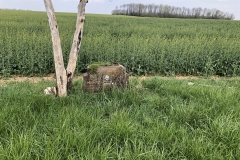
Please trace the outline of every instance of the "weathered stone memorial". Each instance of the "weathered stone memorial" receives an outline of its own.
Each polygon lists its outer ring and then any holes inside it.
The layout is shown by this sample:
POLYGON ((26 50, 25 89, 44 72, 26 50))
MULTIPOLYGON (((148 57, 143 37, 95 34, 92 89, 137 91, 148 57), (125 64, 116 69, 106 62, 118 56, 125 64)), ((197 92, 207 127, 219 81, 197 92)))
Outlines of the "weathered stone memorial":
POLYGON ((118 63, 94 63, 96 64, 89 65, 87 69, 87 74, 86 72, 83 76, 83 90, 86 92, 92 92, 90 93, 98 92, 104 90, 110 90, 113 86, 121 88, 123 88, 127 86, 129 82, 129 76, 126 72, 126 68, 118 63))

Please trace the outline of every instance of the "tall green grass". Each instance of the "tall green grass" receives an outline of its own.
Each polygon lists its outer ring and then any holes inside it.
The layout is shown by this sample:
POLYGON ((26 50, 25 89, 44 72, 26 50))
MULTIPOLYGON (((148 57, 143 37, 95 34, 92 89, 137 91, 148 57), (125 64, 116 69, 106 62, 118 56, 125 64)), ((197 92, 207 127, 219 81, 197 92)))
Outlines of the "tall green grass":
POLYGON ((15 159, 49 159, 53 160, 66 159, 173 159, 196 159, 200 160, 211 159, 239 159, 240 155, 240 126, 239 117, 240 113, 239 104, 240 95, 239 92, 240 86, 239 79, 236 78, 216 80, 218 79, 193 79, 177 80, 173 78, 148 78, 144 80, 132 78, 129 87, 123 90, 114 89, 109 92, 103 92, 95 94, 82 93, 82 80, 75 82, 72 90, 68 97, 64 98, 59 98, 44 95, 43 89, 54 84, 52 82, 44 81, 34 84, 28 82, 18 83, 9 83, 5 86, 0 87, 0 159, 6 160, 15 159), (189 86, 188 81, 192 81, 195 85, 189 86))
MULTIPOLYGON (((103 15, 93 15, 89 14, 84 29, 84 35, 77 67, 77 73, 85 71, 88 65, 92 63, 101 61, 118 62, 126 66, 129 73, 137 75, 149 74, 172 75, 209 75, 232 76, 240 75, 240 34, 239 29, 240 21, 234 21, 174 19, 143 18, 103 15)), ((5 75, 20 74, 29 75, 53 73, 54 71, 51 38, 46 13, 42 12, 8 11, 0 11, 0 74, 5 75)), ((65 62, 67 62, 75 28, 76 14, 62 13, 56 13, 59 26, 62 46, 65 62)))

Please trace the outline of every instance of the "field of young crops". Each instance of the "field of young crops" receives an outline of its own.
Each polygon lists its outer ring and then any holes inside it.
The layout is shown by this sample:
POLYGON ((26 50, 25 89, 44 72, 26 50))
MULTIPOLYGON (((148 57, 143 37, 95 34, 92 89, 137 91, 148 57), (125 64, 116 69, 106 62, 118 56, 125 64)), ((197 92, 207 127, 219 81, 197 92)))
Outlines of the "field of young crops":
MULTIPOLYGON (((98 61, 116 61, 126 66, 129 73, 141 75, 142 74, 177 75, 210 75, 233 76, 240 75, 240 33, 239 31, 240 21, 209 20, 177 19, 142 18, 118 16, 106 15, 87 15, 80 55, 77 67, 77 73, 83 72, 90 63, 98 61)), ((46 14, 45 12, 15 11, 0 11, 0 74, 6 76, 17 74, 29 75, 53 73, 54 71, 51 38, 46 14)), ((59 26, 62 46, 65 62, 67 61, 75 28, 76 14, 62 13, 57 13, 57 20, 59 26)))

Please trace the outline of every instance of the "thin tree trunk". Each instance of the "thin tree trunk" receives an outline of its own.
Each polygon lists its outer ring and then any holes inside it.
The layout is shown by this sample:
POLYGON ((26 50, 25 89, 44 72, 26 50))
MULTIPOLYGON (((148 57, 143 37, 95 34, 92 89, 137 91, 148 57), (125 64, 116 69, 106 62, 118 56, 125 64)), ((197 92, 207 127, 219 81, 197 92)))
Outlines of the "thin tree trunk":
POLYGON ((53 46, 53 50, 55 67, 56 76, 57 86, 55 90, 56 90, 56 94, 59 96, 66 96, 67 94, 67 81, 66 70, 64 66, 63 56, 62 55, 62 51, 59 34, 58 27, 54 10, 51 0, 44 0, 44 2, 46 9, 47 14, 50 28, 51 32, 53 46))
POLYGON ((70 89, 71 89, 71 87, 72 81, 76 66, 77 63, 78 55, 80 48, 82 39, 83 31, 85 20, 85 11, 86 3, 88 3, 88 0, 80 0, 78 7, 78 11, 76 24, 76 28, 73 40, 71 51, 69 57, 69 59, 67 69, 67 82, 68 80, 67 88, 70 89))
POLYGON ((82 39, 84 23, 85 21, 85 11, 86 3, 88 3, 88 0, 81 0, 79 1, 78 12, 77 17, 76 28, 73 41, 68 63, 67 70, 65 69, 64 64, 61 46, 58 28, 56 19, 53 6, 51 0, 44 0, 44 2, 46 9, 52 38, 53 48, 55 67, 56 77, 57 83, 57 87, 48 87, 45 91, 46 94, 55 94, 59 96, 66 96, 68 91, 71 87, 73 77, 76 66, 78 56, 78 52, 79 52, 82 39))

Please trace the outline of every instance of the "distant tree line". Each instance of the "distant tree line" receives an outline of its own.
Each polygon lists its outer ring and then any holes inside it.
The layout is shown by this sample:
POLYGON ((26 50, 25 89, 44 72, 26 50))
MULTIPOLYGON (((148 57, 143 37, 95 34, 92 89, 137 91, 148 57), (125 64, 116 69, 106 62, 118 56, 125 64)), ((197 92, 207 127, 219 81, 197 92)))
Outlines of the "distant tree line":
POLYGON ((147 5, 139 3, 138 4, 132 3, 128 4, 125 4, 118 7, 114 10, 112 12, 113 15, 124 15, 137 16, 150 17, 171 18, 191 18, 212 19, 217 19, 232 20, 236 17, 234 15, 227 12, 224 12, 217 9, 210 9, 198 7, 198 8, 175 7, 174 6, 159 4, 161 5, 151 4, 147 4, 147 5))

